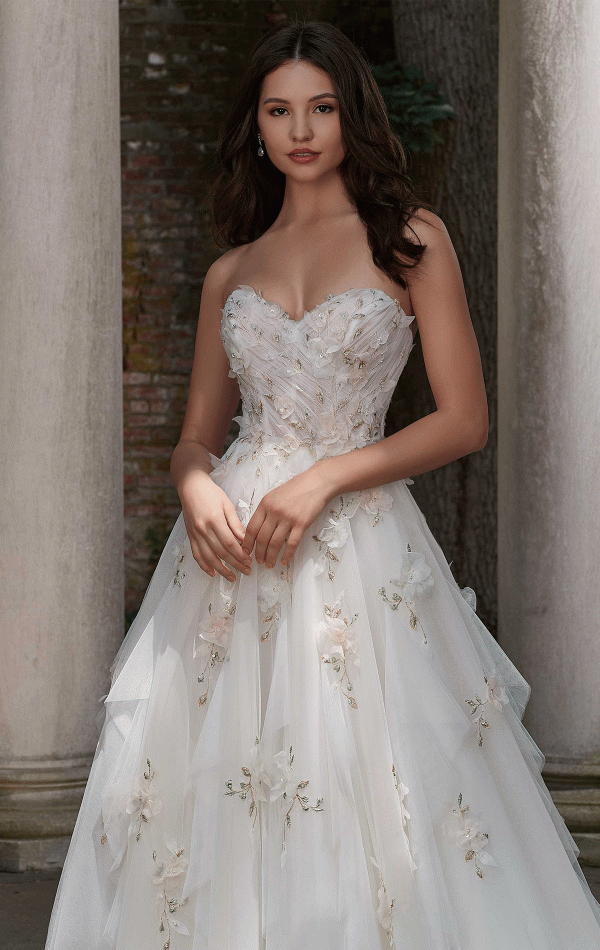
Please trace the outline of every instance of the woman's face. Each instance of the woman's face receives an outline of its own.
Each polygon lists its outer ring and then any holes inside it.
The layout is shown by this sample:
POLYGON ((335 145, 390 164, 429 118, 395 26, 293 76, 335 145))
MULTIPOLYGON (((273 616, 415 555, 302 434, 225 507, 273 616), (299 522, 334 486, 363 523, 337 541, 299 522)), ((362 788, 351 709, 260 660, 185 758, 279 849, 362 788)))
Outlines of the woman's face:
POLYGON ((337 168, 346 153, 346 149, 341 132, 338 100, 334 83, 326 72, 306 61, 284 63, 264 77, 258 105, 258 124, 265 150, 273 164, 286 175, 300 181, 311 182, 337 168))

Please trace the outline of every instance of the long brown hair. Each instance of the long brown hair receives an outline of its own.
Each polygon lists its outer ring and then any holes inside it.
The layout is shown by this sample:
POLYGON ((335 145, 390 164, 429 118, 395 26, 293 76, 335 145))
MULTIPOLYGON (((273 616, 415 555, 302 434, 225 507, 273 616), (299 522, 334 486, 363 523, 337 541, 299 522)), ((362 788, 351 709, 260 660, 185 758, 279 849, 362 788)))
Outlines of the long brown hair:
POLYGON ((289 24, 272 30, 253 47, 236 95, 222 128, 216 152, 220 170, 213 193, 213 236, 219 246, 238 246, 255 240, 271 226, 281 210, 285 187, 285 175, 265 156, 257 157, 258 132, 257 113, 259 96, 264 76, 286 62, 304 60, 328 73, 335 85, 339 101, 341 131, 347 150, 339 170, 349 196, 366 228, 374 263, 394 281, 407 288, 403 273, 418 264, 427 245, 412 242, 403 232, 413 212, 420 207, 431 209, 430 205, 418 196, 406 172, 407 162, 402 143, 390 125, 384 101, 365 58, 355 45, 336 27, 326 21, 308 21, 289 24))

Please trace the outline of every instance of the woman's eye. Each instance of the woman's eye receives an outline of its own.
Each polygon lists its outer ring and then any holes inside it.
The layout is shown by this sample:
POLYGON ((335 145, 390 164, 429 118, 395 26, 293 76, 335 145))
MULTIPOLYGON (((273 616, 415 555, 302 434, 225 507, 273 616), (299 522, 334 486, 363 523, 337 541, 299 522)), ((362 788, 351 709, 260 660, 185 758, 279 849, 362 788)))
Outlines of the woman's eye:
POLYGON ((274 109, 270 110, 270 114, 275 115, 287 111, 284 107, 275 107, 274 109))
MULTIPOLYGON (((316 109, 324 109, 328 111, 329 112, 333 111, 333 107, 327 104, 319 104, 316 109)), ((320 113, 323 114, 328 114, 326 113, 320 113)))

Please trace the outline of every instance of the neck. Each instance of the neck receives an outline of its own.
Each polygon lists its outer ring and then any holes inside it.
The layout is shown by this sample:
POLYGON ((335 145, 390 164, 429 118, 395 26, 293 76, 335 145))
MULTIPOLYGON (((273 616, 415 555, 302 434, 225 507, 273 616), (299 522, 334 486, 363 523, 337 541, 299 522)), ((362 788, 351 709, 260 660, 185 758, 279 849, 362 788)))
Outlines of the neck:
POLYGON ((305 226, 329 217, 334 217, 354 210, 342 180, 338 172, 334 168, 330 173, 321 177, 315 182, 302 182, 287 176, 283 203, 276 222, 281 225, 298 225, 305 226))

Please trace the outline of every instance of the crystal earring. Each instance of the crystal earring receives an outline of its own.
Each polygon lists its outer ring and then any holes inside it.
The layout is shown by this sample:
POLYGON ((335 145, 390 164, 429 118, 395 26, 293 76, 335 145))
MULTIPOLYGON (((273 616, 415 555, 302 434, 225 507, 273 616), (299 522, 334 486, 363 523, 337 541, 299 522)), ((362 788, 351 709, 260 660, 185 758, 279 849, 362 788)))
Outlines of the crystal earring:
POLYGON ((258 156, 262 157, 265 153, 261 139, 260 131, 258 134, 258 140, 259 144, 258 151, 258 156))

